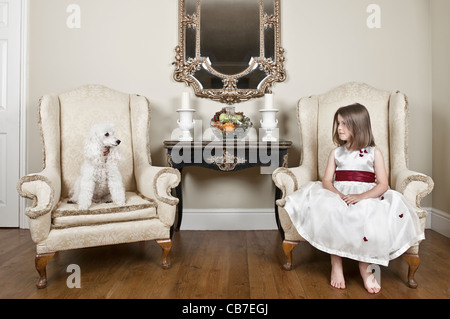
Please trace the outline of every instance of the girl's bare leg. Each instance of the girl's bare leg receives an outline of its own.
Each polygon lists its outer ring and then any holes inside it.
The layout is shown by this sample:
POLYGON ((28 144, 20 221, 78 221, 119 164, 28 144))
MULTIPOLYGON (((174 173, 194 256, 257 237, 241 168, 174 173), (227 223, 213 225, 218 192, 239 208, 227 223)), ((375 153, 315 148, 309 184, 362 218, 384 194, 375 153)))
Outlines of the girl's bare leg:
POLYGON ((369 267, 371 265, 370 264, 363 262, 359 262, 359 266, 361 275, 366 289, 369 293, 374 294, 378 293, 381 289, 381 287, 378 282, 377 282, 375 277, 369 267))
POLYGON ((336 255, 331 255, 331 263, 332 267, 331 276, 331 286, 332 286, 338 289, 345 289, 345 282, 343 272, 342 258, 336 255))

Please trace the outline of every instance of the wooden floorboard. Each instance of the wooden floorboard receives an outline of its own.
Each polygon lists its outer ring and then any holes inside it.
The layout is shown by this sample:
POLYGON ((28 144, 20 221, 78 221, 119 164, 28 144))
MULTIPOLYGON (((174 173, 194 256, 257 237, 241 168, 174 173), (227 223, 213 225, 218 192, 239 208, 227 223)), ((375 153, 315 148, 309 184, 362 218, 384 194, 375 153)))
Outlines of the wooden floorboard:
POLYGON ((28 230, 10 229, 0 229, 0 299, 104 299, 108 298, 123 299, 306 299, 326 298, 331 299, 445 299, 450 298, 450 239, 430 230, 426 230, 426 239, 421 245, 421 264, 416 276, 419 286, 417 290, 406 287, 407 265, 401 258, 390 262, 389 267, 381 267, 381 292, 375 296, 365 292, 356 261, 344 259, 344 271, 347 289, 343 290, 334 289, 328 284, 331 269, 328 255, 315 249, 306 242, 300 243, 293 251, 294 268, 290 271, 284 271, 281 266, 284 261, 280 238, 277 231, 182 231, 174 234, 172 251, 169 256, 171 263, 170 270, 163 270, 160 265, 161 249, 155 242, 144 242, 58 252, 47 267, 48 288, 40 290, 35 287, 38 275, 34 267, 34 256, 35 248, 28 230), (68 288, 66 282, 71 273, 67 273, 67 267, 72 264, 79 265, 81 272, 81 288, 68 288))

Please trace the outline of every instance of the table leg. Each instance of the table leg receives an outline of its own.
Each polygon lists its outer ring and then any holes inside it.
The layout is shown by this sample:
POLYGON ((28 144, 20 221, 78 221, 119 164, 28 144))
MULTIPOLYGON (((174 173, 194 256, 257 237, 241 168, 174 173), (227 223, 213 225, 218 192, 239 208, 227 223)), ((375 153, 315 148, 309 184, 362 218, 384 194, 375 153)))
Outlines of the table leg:
POLYGON ((284 240, 284 230, 283 230, 280 222, 279 215, 278 207, 276 204, 276 200, 281 199, 282 195, 282 194, 281 190, 277 187, 275 185, 275 215, 276 221, 280 235, 281 235, 282 240, 284 240))

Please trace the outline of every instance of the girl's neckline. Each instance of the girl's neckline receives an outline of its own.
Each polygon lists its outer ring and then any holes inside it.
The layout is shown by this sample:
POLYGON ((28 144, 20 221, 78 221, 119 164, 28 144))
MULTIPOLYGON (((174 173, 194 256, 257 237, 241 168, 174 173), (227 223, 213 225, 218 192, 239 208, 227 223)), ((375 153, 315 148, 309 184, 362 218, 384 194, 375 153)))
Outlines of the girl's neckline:
POLYGON ((360 152, 361 150, 365 150, 370 148, 372 146, 368 146, 361 149, 351 150, 350 150, 345 144, 341 146, 347 151, 350 152, 360 152))

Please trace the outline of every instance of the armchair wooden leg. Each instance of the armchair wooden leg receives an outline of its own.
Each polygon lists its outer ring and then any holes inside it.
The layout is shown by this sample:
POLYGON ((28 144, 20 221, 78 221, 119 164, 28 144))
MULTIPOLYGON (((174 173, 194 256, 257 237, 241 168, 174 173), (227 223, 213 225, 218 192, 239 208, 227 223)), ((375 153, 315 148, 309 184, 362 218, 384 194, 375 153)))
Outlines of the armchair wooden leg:
POLYGON ((283 266, 284 269, 288 271, 292 269, 292 251, 298 244, 298 242, 296 242, 284 240, 282 244, 283 250, 286 257, 286 262, 283 266))
POLYGON ((172 243, 171 239, 166 239, 162 240, 158 240, 156 241, 160 246, 162 249, 162 265, 163 269, 168 269, 170 268, 170 264, 168 261, 168 256, 170 252, 172 247, 172 243))
POLYGON ((408 264, 409 265, 408 276, 408 286, 413 289, 417 288, 418 285, 414 277, 416 272, 419 267, 420 263, 420 259, 419 255, 411 254, 403 254, 402 256, 408 264))
POLYGON ((46 287, 47 285, 47 280, 46 267, 48 263, 55 254, 56 253, 50 253, 46 254, 40 254, 36 255, 35 260, 35 265, 36 269, 38 272, 40 277, 37 286, 37 288, 42 289, 46 287))

